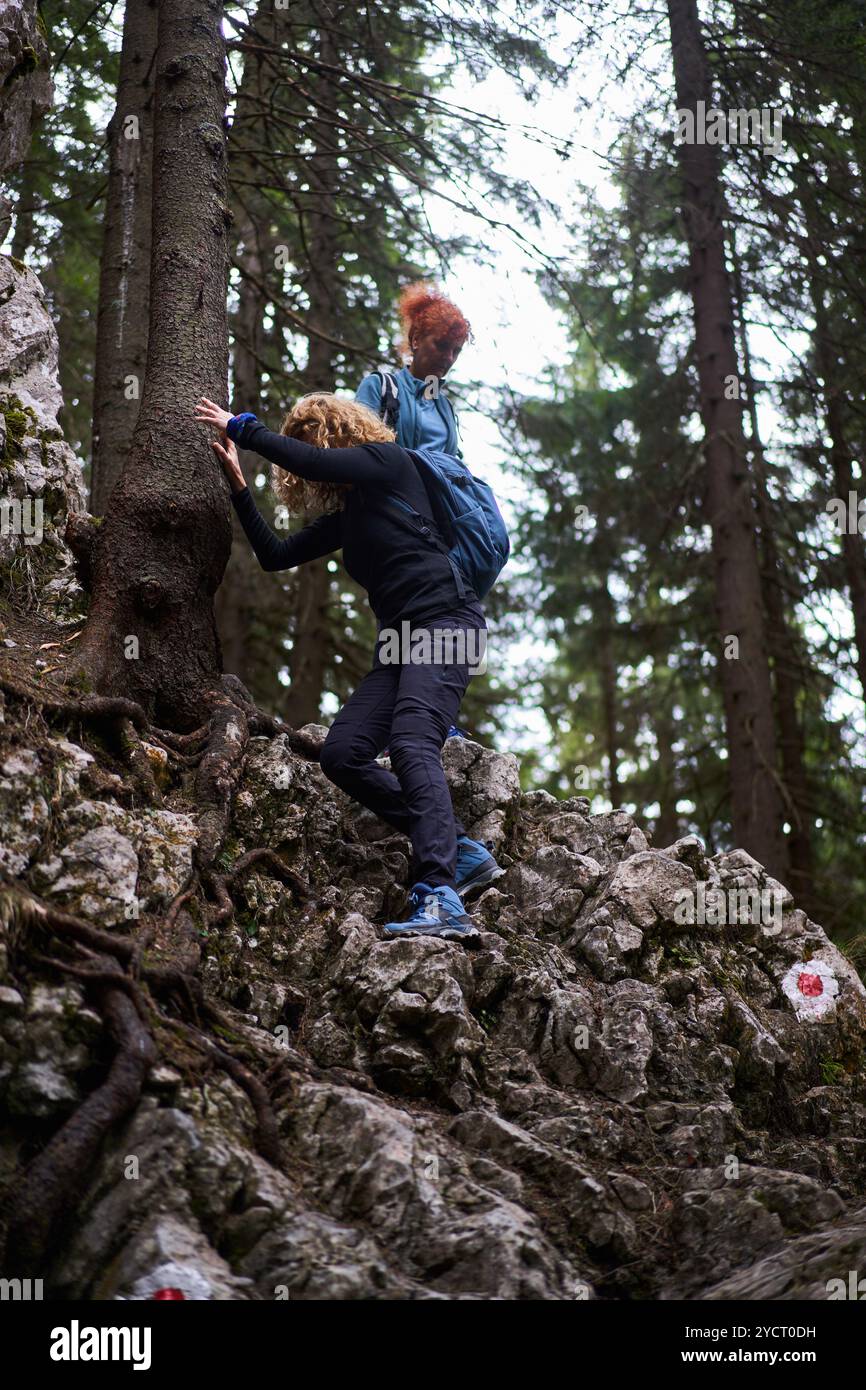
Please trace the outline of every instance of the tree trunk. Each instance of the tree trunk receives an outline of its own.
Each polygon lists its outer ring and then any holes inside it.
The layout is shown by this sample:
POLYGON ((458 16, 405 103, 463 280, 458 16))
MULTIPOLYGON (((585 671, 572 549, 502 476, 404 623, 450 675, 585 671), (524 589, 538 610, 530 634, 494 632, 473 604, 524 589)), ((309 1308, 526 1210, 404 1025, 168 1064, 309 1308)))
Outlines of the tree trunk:
MULTIPOLYGON (((269 599, 265 588, 273 585, 272 577, 263 574, 237 517, 233 514, 231 555, 216 600, 216 615, 225 669, 235 674, 255 693, 255 662, 249 635, 258 610, 269 599)), ((242 217, 243 248, 238 258, 242 268, 257 279, 242 279, 238 289, 238 308, 235 315, 232 357, 232 410, 261 414, 262 346, 266 297, 260 288, 262 273, 257 230, 247 217, 242 217)), ((247 451, 239 450, 239 459, 248 485, 263 467, 262 461, 247 451)))
POLYGON ((37 183, 35 166, 32 160, 27 160, 23 163, 19 183, 18 195, 15 207, 15 215, 14 232, 10 250, 11 257, 26 264, 29 251, 33 242, 35 205, 37 183))
MULTIPOLYGON (((263 143, 262 108, 274 91, 275 65, 263 63, 261 51, 246 52, 230 140, 230 167, 232 178, 238 180, 240 209, 235 241, 241 277, 238 287, 238 306, 232 321, 232 410, 261 414, 261 404, 267 299, 263 247, 268 243, 272 206, 256 197, 255 182, 259 172, 253 151, 263 143)), ((264 610, 273 603, 275 582, 261 570, 238 520, 233 513, 231 555, 216 600, 215 610, 225 670, 237 675, 258 699, 261 694, 256 676, 259 665, 251 635, 264 610)), ((265 42, 277 42, 278 16, 274 13, 272 0, 260 0, 252 26, 265 42)), ((240 462, 248 484, 264 465, 254 454, 240 450, 240 462)))
POLYGON ((90 511, 102 516, 128 454, 137 418, 147 356, 152 186, 153 74, 157 35, 157 0, 132 0, 126 3, 116 105, 108 130, 109 148, 109 178, 104 220, 100 273, 93 401, 93 437, 90 511))
POLYGON ((760 432, 740 269, 733 236, 731 242, 735 293, 742 351, 743 374, 750 425, 756 505, 761 531, 762 589, 768 622, 768 643, 773 662, 773 679, 783 781, 787 792, 787 810, 791 828, 788 838, 790 861, 789 886, 800 904, 809 912, 816 909, 814 889, 814 857, 812 840, 813 802, 805 761, 805 742, 798 712, 798 704, 803 688, 803 666, 791 628, 784 596, 784 567, 775 538, 773 507, 767 484, 766 460, 760 432))
POLYGON ((606 578, 596 602, 596 628, 598 643, 599 677, 604 730, 604 741, 608 764, 607 792, 613 809, 617 809, 621 803, 621 791, 618 772, 617 695, 617 671, 613 638, 616 619, 614 606, 606 578))
POLYGON ((674 748, 675 730, 671 706, 666 694, 662 693, 670 673, 662 663, 655 662, 653 686, 660 693, 653 701, 652 724, 656 748, 656 784, 654 789, 659 805, 659 815, 656 820, 653 832, 653 844, 660 849, 675 842, 680 833, 678 812, 677 767, 674 748))
MULTIPOLYGON (((328 567, 330 557, 323 557, 298 569, 293 612, 293 640, 289 658, 291 684, 287 694, 284 718, 296 727, 318 720, 328 664, 333 658, 329 616, 333 579, 328 567)), ((336 319, 340 290, 339 254, 335 215, 340 173, 332 128, 324 120, 311 122, 311 137, 315 143, 315 155, 309 160, 310 181, 315 200, 303 222, 310 251, 307 290, 309 303, 308 322, 321 333, 336 337, 336 319)), ((305 390, 332 391, 335 385, 335 348, 320 337, 311 337, 305 373, 305 390)), ((320 57, 322 62, 336 67, 340 58, 331 32, 322 30, 320 57)), ((317 100, 329 109, 326 80, 317 84, 317 100)), ((339 110, 338 99, 335 93, 333 107, 339 110)))
MULTIPOLYGON (((825 335, 826 323, 820 288, 812 280, 812 293, 816 322, 815 352, 818 369, 824 384, 827 432, 831 442, 830 457, 835 495, 847 503, 850 491, 856 491, 851 465, 851 454, 847 446, 843 404, 834 381, 835 368, 825 335)), ((846 583, 848 588, 854 626, 855 665, 863 692, 866 697, 866 555, 862 537, 859 532, 846 529, 840 537, 846 583)))
MULTIPOLYGON (((815 320, 813 344, 815 363, 823 385, 826 429, 830 442, 829 456, 836 497, 848 503, 849 493, 857 490, 852 472, 852 458, 846 433, 845 400, 838 386, 839 369, 831 340, 831 330, 822 285, 818 255, 821 244, 809 202, 809 192, 800 184, 800 200, 807 226, 806 253, 809 275, 809 288, 815 320)), ((854 624, 854 661, 861 687, 866 697, 866 551, 861 533, 845 528, 840 537, 843 564, 854 624)))
MULTIPOLYGON (((730 768, 731 816, 735 840, 783 881, 789 866, 783 832, 783 802, 777 775, 772 693, 762 602, 760 572, 740 401, 725 398, 725 380, 738 376, 732 297, 726 269, 720 167, 717 145, 681 143, 678 148, 683 190, 683 214, 688 244, 702 418, 705 431, 705 512, 712 534, 717 619, 722 648, 732 636, 738 640, 734 657, 723 656, 720 663, 730 768)), ((678 106, 695 112, 698 100, 711 106, 710 84, 695 0, 667 0, 678 106)))
POLYGON ((94 546, 92 606, 81 649, 82 668, 98 691, 137 698, 159 722, 183 729, 201 721, 204 694, 220 677, 220 651, 213 614, 213 597, 225 568, 230 546, 229 496, 222 473, 203 427, 193 421, 194 404, 201 393, 220 402, 227 400, 227 224, 225 134, 225 53, 221 28, 222 6, 214 0, 160 0, 156 82, 149 342, 143 397, 131 448, 94 546))

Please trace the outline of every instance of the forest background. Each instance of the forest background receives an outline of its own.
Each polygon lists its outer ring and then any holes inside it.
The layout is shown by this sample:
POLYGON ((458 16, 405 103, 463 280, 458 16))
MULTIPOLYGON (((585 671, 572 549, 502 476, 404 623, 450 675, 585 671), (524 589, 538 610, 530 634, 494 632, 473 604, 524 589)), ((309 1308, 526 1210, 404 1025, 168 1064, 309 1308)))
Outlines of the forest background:
MULTIPOLYGON (((741 844, 795 891, 799 903, 858 958, 866 897, 864 709, 866 694, 866 501, 863 482, 866 288, 866 21, 861 3, 718 3, 424 4, 265 1, 227 6, 230 402, 276 425, 294 397, 313 388, 352 394, 365 371, 399 363, 398 290, 416 277, 436 278, 474 325, 451 382, 468 466, 494 483, 513 532, 513 561, 490 599, 488 673, 470 686, 461 723, 483 741, 518 754, 525 784, 637 814, 659 847, 694 832, 714 851, 741 844), (702 101, 714 110, 768 118, 730 124, 720 144, 687 140, 676 112, 702 101)), ((56 95, 9 187, 14 209, 3 248, 42 278, 59 333, 66 436, 86 464, 92 514, 101 517, 128 456, 147 362, 151 257, 155 4, 46 0, 40 7, 56 95)), ((276 576, 261 573, 238 534, 216 604, 224 668, 238 675, 260 705, 295 726, 328 721, 368 667, 375 628, 362 595, 334 557, 276 576)), ((261 505, 275 517, 265 474, 251 457, 243 462, 261 505)))

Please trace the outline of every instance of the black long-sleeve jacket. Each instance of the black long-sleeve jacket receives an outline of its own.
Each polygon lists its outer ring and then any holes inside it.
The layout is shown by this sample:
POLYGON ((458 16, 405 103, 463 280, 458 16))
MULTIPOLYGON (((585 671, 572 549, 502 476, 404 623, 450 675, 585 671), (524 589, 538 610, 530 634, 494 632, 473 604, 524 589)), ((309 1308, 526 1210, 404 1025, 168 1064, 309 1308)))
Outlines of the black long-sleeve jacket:
POLYGON ((291 568, 342 548, 344 569, 368 592, 370 605, 382 628, 408 620, 417 623, 442 615, 464 612, 470 622, 485 626, 484 609, 467 583, 465 598, 461 600, 449 560, 401 522, 369 505, 377 491, 399 494, 425 518, 430 518, 431 507, 427 490, 410 454, 395 443, 370 443, 349 448, 319 448, 269 430, 254 418, 231 421, 228 432, 237 444, 304 479, 352 484, 344 495, 342 507, 324 514, 291 536, 279 538, 260 514, 248 487, 231 495, 236 511, 262 567, 269 571, 291 568))

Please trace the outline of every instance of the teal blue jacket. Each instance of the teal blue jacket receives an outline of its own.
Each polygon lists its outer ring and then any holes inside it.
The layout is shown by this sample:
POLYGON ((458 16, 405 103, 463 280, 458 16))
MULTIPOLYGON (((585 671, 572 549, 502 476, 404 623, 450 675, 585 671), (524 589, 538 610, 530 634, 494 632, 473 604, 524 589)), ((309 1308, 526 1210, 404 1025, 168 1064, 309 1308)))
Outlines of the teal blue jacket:
MULTIPOLYGON (((428 412, 419 408, 419 400, 424 394, 426 383, 414 377, 408 367, 404 367, 395 374, 398 390, 399 410, 397 441, 404 448, 415 449, 431 445, 462 460, 462 452, 459 445, 454 411, 443 388, 431 402, 445 426, 447 438, 445 443, 425 437, 423 416, 428 412)), ((382 377, 372 372, 363 379, 356 393, 355 400, 380 414, 382 377)))

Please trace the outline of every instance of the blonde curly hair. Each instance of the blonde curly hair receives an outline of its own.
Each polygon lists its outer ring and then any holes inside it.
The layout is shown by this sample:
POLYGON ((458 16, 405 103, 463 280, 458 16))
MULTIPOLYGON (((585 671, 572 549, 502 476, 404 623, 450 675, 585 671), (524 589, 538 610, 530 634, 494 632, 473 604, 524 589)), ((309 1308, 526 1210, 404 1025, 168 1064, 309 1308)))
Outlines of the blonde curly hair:
MULTIPOLYGON (((393 442, 397 436, 370 408, 328 392, 315 392, 300 398, 286 416, 281 427, 281 433, 321 448, 336 448, 351 447, 370 442, 393 442)), ((343 494, 353 485, 306 480, 272 464, 271 473, 272 490, 291 515, 300 515, 315 510, 338 510, 343 494)))

